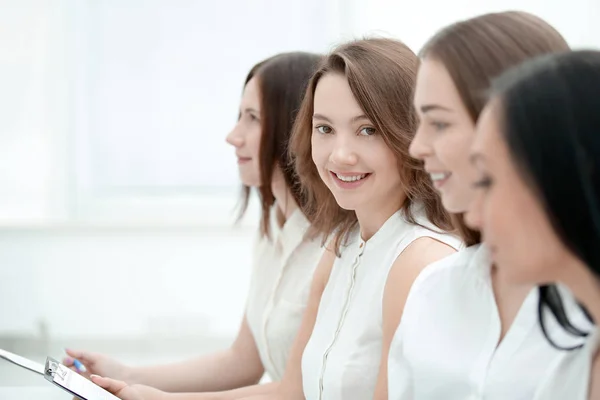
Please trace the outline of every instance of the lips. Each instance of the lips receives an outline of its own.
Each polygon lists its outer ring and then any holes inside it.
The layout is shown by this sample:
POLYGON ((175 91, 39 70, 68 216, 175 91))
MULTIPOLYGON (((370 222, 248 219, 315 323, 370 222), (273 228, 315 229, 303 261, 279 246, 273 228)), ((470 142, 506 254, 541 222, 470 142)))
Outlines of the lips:
POLYGON ((344 189, 354 189, 362 185, 371 175, 371 173, 350 172, 346 173, 342 173, 338 172, 330 171, 331 176, 338 187, 344 189))
POLYGON ((429 172, 430 178, 434 185, 438 189, 443 186, 443 185, 448 179, 452 174, 449 172, 429 172))
POLYGON ((345 182, 353 182, 361 180, 365 178, 368 174, 364 173, 365 174, 342 174, 333 172, 334 175, 339 179, 345 182))

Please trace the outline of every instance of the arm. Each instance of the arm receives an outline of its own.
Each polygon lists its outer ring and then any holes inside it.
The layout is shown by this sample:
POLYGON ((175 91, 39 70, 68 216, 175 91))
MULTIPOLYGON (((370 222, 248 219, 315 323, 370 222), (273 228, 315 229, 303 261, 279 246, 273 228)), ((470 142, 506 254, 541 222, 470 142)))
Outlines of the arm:
POLYGON ((274 383, 261 384, 249 386, 227 391, 207 393, 187 393, 169 394, 168 400, 234 400, 249 397, 268 395, 276 392, 279 382, 272 382, 274 383))
POLYGON ((589 400, 595 400, 600 399, 600 352, 597 351, 592 364, 590 383, 590 387, 589 400))
POLYGON ((383 312, 383 335, 382 354, 374 397, 375 400, 388 400, 387 364, 390 345, 400 322, 407 298, 413 283, 421 271, 428 265, 455 252, 453 248, 427 236, 414 241, 398 256, 389 273, 384 291, 382 308, 383 312))
MULTIPOLYGON (((295 399, 304 400, 302 384, 301 361, 304 349, 312 333, 317 315, 322 294, 329 279, 330 274, 335 258, 335 253, 327 249, 324 253, 315 271, 312 282, 308 301, 298 333, 290 352, 283 377, 281 382, 269 385, 261 385, 244 388, 235 391, 235 397, 220 397, 219 399, 227 400, 232 399, 255 400, 266 399, 281 399, 288 400, 295 399)), ((188 399, 177 399, 180 400, 197 400, 190 398, 188 399)))
POLYGON ((328 248, 324 253, 315 272, 312 283, 308 302, 298 334, 292 347, 281 383, 277 386, 270 393, 260 396, 252 396, 244 397, 243 400, 260 400, 273 399, 292 400, 296 399, 300 400, 304 400, 302 381, 301 360, 304 349, 309 340, 313 330, 318 311, 319 304, 324 290, 329 278, 332 267, 335 260, 335 253, 328 248))
POLYGON ((264 370, 254 338, 244 316, 237 337, 231 347, 225 350, 199 357, 175 364, 146 367, 132 368, 128 378, 125 382, 132 384, 145 384, 169 392, 205 392, 225 390, 256 384, 263 375, 264 370))

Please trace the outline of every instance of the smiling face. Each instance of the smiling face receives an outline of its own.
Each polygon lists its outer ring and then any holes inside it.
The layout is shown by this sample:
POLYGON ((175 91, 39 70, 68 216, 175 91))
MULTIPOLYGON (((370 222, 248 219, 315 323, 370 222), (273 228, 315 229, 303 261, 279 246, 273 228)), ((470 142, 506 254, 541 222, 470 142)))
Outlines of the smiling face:
POLYGON ((404 194, 396 157, 359 105, 344 75, 337 73, 326 73, 319 81, 314 92, 312 147, 312 158, 322 180, 332 193, 341 208, 359 212, 363 210, 390 209, 390 213, 394 212, 399 199, 403 198, 404 194))
POLYGON ((255 76, 245 86, 240 105, 239 118, 234 128, 229 134, 226 139, 227 142, 235 147, 238 164, 240 178, 243 184, 247 186, 257 187, 261 185, 260 170, 260 144, 262 132, 260 104, 260 91, 257 79, 255 76))
POLYGON ((470 146, 475 136, 475 124, 466 108, 450 75, 444 65, 434 59, 425 59, 420 66, 418 73, 414 99, 414 104, 420 118, 420 125, 410 147, 410 155, 416 158, 422 160, 436 188, 440 192, 444 206, 449 212, 459 213, 467 210, 473 195, 473 191, 470 185, 473 179, 475 171, 468 158, 470 146))

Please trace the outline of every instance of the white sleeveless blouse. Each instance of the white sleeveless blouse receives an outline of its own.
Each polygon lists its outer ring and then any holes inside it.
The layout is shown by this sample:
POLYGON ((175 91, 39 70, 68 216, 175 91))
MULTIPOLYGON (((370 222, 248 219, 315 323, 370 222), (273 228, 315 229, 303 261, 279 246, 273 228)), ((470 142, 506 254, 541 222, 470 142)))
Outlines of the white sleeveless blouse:
POLYGON ((382 343, 382 306, 384 289, 389 272, 398 255, 410 244, 420 237, 432 237, 457 249, 461 243, 457 237, 442 233, 419 214, 418 222, 435 230, 409 223, 404 219, 403 211, 399 211, 390 217, 373 237, 365 242, 356 231, 341 250, 341 257, 336 259, 320 303, 314 329, 303 353, 302 364, 303 388, 306 400, 362 400, 371 399, 374 392, 381 359, 382 343))
MULTIPOLYGON (((471 247, 428 266, 415 281, 410 291, 399 327, 393 339, 388 358, 388 400, 472 400, 476 399, 495 400, 532 400, 545 381, 565 383, 561 374, 568 359, 581 356, 552 347, 543 334, 538 321, 538 288, 531 290, 502 341, 498 344, 501 327, 490 276, 491 266, 486 248, 482 245, 471 247)), ((547 331, 556 343, 562 346, 571 346, 584 343, 584 339, 567 335, 548 311, 545 315, 547 331)), ((575 326, 585 329, 591 328, 570 292, 560 286, 562 297, 571 320, 575 326)), ((543 399, 576 399, 571 396, 561 397, 539 397, 543 399)), ((586 351, 577 351, 580 355, 586 351)))
POLYGON ((288 355, 297 334, 307 303, 314 271, 321 258, 323 251, 320 238, 309 240, 305 239, 305 235, 310 226, 309 222, 299 209, 294 212, 281 228, 277 222, 274 205, 271 215, 271 238, 261 237, 256 243, 253 258, 253 269, 246 309, 246 319, 255 341, 264 367, 271 380, 280 380, 286 367, 288 355))

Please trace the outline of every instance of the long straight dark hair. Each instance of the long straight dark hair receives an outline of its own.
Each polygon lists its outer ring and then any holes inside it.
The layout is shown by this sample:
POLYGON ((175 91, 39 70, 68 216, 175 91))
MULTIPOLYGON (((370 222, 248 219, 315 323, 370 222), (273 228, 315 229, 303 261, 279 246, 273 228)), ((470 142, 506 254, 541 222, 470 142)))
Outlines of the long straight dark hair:
MULTIPOLYGON (((280 168, 287 186, 290 190, 294 200, 303 211, 306 201, 301 192, 299 179, 289 159, 288 144, 294 122, 309 80, 322 58, 321 55, 303 52, 292 52, 279 54, 256 64, 247 75, 244 86, 253 78, 257 78, 260 96, 261 120, 261 135, 259 157, 261 185, 258 189, 262 214, 261 218, 260 231, 263 236, 269 236, 270 230, 270 212, 275 200, 271 187, 274 168, 280 168)), ((244 215, 248 206, 251 190, 250 186, 243 186, 238 219, 244 215)))
MULTIPOLYGON (((524 179, 530 184, 542 204, 555 232, 567 247, 600 279, 600 95, 600 51, 577 51, 538 58, 513 69, 494 81, 491 94, 498 99, 503 133, 512 157, 524 179)), ((573 326, 565 316, 564 310, 554 309, 563 305, 560 295, 554 286, 541 286, 540 291, 541 299, 547 301, 540 306, 539 315, 546 337, 557 347, 548 336, 544 327, 542 309, 545 304, 555 315, 560 325, 574 335, 583 337, 589 334, 573 326)), ((590 321, 594 322, 588 312, 582 307, 590 321)))

